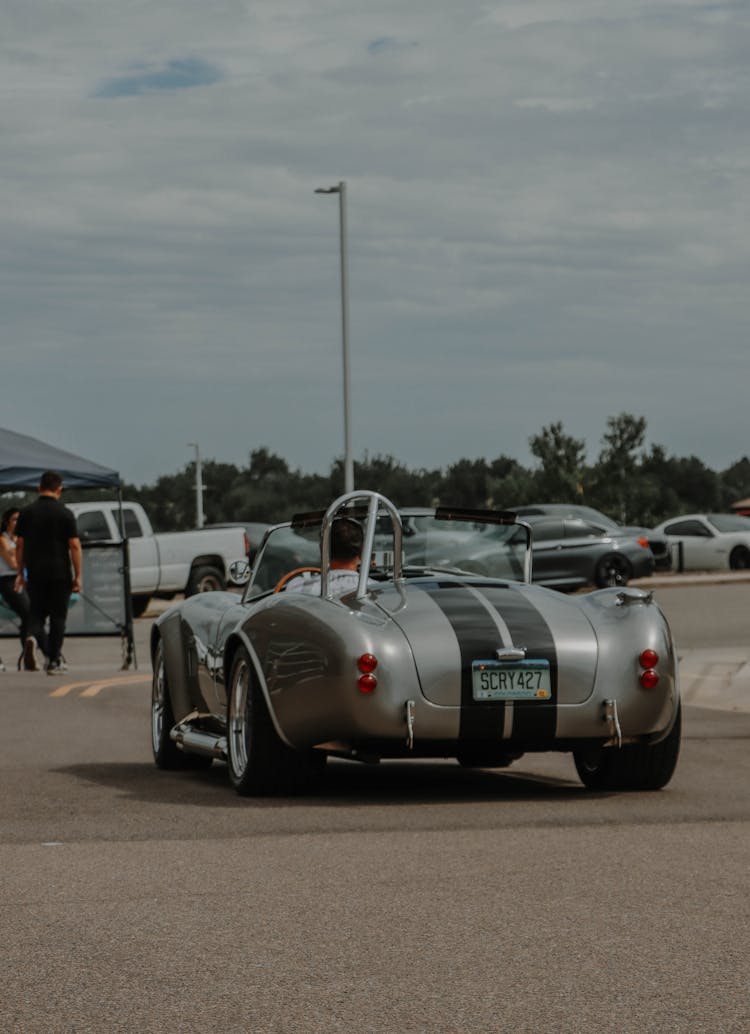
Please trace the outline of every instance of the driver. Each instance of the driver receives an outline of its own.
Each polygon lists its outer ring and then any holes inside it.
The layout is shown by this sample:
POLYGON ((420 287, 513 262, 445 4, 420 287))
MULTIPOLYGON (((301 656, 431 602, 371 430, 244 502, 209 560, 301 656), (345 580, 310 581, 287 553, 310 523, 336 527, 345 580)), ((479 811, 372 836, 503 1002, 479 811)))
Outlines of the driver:
MULTIPOLYGON (((359 567, 363 545, 364 533, 360 522, 350 517, 340 517, 333 520, 331 535, 331 557, 328 578, 328 590, 337 596, 357 589, 359 579, 359 567)), ((290 580, 285 587, 287 592, 300 592, 319 596, 321 584, 320 573, 309 576, 300 575, 290 580)))

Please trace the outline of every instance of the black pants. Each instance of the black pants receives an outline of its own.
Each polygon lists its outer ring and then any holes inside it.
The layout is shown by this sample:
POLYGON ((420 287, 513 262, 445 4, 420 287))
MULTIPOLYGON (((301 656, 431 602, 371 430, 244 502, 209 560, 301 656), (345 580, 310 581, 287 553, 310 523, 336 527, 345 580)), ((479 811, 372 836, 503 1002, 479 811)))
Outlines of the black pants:
POLYGON ((22 645, 24 644, 28 631, 28 625, 30 610, 30 603, 29 598, 25 591, 18 593, 14 591, 15 575, 0 576, 0 596, 18 616, 20 620, 19 632, 22 645))
POLYGON ((30 604, 30 615, 28 625, 29 634, 35 637, 39 646, 50 662, 56 662, 60 660, 72 583, 68 580, 50 580, 35 578, 28 581, 28 589, 30 604), (45 623, 49 618, 49 634, 45 630, 45 623))

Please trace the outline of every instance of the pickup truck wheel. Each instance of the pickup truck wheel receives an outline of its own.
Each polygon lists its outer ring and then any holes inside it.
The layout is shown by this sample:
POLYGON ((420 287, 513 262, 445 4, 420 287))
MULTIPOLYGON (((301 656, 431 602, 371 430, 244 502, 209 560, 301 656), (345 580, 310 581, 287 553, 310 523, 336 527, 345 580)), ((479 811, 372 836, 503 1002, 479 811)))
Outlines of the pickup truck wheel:
POLYGON ((602 791, 651 791, 663 788, 669 781, 674 773, 679 753, 681 738, 681 710, 679 704, 672 729, 663 740, 653 745, 627 744, 620 748, 588 748, 574 752, 574 760, 579 777, 587 788, 602 791))
POLYGON ((134 595, 132 598, 132 610, 133 616, 137 618, 142 616, 146 611, 151 600, 150 595, 134 595))
POLYGON ((225 582, 221 571, 214 567, 206 565, 194 568, 191 572, 185 592, 186 597, 202 592, 219 591, 225 589, 225 582))
POLYGON ((291 794, 300 793, 325 763, 326 755, 318 752, 294 750, 286 745, 278 736, 248 654, 244 647, 240 647, 233 660, 229 682, 227 726, 227 766, 230 781, 240 796, 291 794))

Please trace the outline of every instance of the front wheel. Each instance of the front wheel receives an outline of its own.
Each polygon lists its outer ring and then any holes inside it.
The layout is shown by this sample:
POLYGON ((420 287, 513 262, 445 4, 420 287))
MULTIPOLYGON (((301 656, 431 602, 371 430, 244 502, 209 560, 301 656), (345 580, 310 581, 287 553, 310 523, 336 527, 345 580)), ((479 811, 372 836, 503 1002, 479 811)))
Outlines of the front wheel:
POLYGON ((679 704, 673 727, 665 739, 653 745, 628 744, 619 749, 615 747, 601 748, 586 748, 574 752, 574 760, 579 777, 586 787, 593 790, 618 791, 657 790, 663 788, 671 779, 678 759, 681 739, 681 708, 679 704))
POLYGON ((167 680, 163 646, 161 639, 157 645, 153 660, 153 669, 151 711, 151 729, 152 747, 155 764, 162 769, 175 769, 184 767, 184 756, 170 736, 170 732, 175 723, 167 680))
POLYGON ((594 576, 595 583, 599 588, 624 586, 632 576, 632 567, 627 557, 617 553, 613 553, 604 557, 597 563, 594 576))
POLYGON ((212 757, 187 753, 180 749, 171 738, 170 734, 175 722, 167 678, 163 644, 160 639, 157 644, 153 659, 152 695, 151 708, 151 727, 152 749, 155 763, 160 769, 169 770, 209 768, 212 763, 212 757))
POLYGON ((263 693, 258 683, 249 655, 244 647, 239 647, 231 666, 227 720, 227 763, 230 782, 241 796, 291 794, 300 792, 322 768, 327 757, 323 752, 293 750, 283 742, 276 731, 263 693))

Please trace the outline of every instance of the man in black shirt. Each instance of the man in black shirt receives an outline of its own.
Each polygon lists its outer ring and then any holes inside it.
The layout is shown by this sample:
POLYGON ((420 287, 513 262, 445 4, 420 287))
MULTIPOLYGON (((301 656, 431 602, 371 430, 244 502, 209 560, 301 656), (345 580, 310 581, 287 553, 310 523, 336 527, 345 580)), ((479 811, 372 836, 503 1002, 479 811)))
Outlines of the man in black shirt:
POLYGON ((26 641, 25 660, 34 662, 36 645, 40 647, 48 659, 47 674, 56 674, 65 671, 61 653, 70 594, 81 589, 81 546, 73 513, 59 501, 62 490, 62 478, 56 471, 47 471, 41 476, 38 499, 20 513, 16 527, 17 544, 16 549, 17 569, 16 592, 27 586, 30 603, 29 634, 26 641), (49 618, 49 635, 45 631, 45 622, 49 618))

